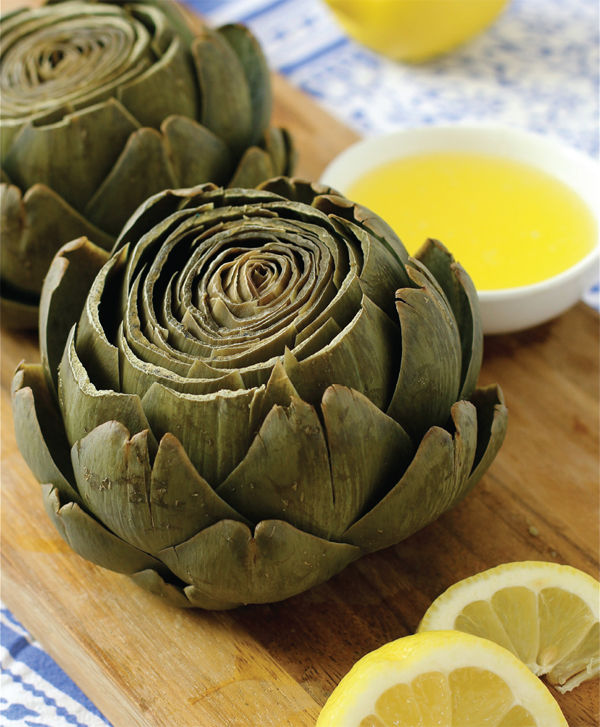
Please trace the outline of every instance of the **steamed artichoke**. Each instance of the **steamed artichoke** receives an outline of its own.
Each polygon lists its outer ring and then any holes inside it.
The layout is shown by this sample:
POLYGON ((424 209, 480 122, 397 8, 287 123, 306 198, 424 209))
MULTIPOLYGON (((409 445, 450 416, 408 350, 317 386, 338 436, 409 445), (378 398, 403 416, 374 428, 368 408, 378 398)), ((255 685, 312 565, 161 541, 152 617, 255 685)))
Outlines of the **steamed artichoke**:
POLYGON ((5 325, 28 328, 37 325, 37 308, 43 278, 58 246, 84 234, 108 250, 129 216, 149 196, 167 188, 190 186, 208 181, 239 186, 253 186, 270 177, 290 172, 294 155, 287 131, 268 127, 271 110, 270 76, 265 59, 255 37, 242 25, 230 25, 214 30, 207 28, 194 37, 173 2, 143 1, 129 4, 72 0, 3 15, 0 25, 0 92, 1 170, 0 203, 2 312, 5 325))
POLYGON ((415 258, 409 258, 400 240, 381 219, 327 187, 279 177, 253 190, 219 188, 212 184, 157 194, 140 207, 125 226, 110 256, 83 237, 63 247, 54 259, 42 293, 40 324, 42 364, 20 366, 14 380, 14 417, 19 448, 42 485, 47 509, 61 535, 80 555, 102 566, 131 575, 139 584, 179 605, 218 608, 283 599, 326 580, 362 554, 395 544, 439 516, 472 489, 494 458, 504 436, 507 415, 498 387, 475 389, 482 353, 482 337, 475 290, 468 276, 439 242, 428 241, 415 258))

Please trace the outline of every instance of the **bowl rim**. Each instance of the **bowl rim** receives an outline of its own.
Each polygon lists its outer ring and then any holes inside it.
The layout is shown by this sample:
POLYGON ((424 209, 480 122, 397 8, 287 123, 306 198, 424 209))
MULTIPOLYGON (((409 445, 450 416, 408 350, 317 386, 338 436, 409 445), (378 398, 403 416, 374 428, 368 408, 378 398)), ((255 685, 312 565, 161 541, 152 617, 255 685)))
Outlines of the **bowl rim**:
MULTIPOLYGON (((597 160, 556 137, 513 126, 484 121, 463 121, 452 123, 417 125, 363 137, 336 156, 326 167, 320 177, 320 183, 336 187, 327 180, 340 167, 353 157, 386 143, 397 144, 409 136, 436 137, 444 135, 475 133, 481 136, 490 135, 488 152, 490 156, 508 158, 494 150, 494 136, 517 142, 528 142, 543 146, 550 153, 586 168, 588 172, 597 177, 600 189, 600 165, 597 160)), ((476 291, 481 302, 501 302, 545 292, 579 276, 590 268, 595 261, 600 266, 600 205, 593 205, 568 183, 535 162, 515 154, 513 158, 540 170, 569 186, 580 197, 596 221, 597 233, 596 244, 586 255, 567 268, 547 278, 527 285, 476 291)), ((377 159, 360 163, 360 175, 382 164, 377 159)), ((389 160, 417 154, 422 152, 409 150, 407 154, 391 154, 389 160)), ((450 150, 461 150, 449 140, 447 144, 440 145, 450 150)))

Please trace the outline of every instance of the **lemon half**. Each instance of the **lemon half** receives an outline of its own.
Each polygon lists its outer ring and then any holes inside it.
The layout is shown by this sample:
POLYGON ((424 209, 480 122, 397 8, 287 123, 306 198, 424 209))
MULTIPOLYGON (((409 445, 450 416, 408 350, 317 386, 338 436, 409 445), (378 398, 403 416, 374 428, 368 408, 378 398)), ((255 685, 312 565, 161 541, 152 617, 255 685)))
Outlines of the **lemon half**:
POLYGON ((418 630, 423 631, 454 629, 490 639, 513 652, 538 676, 547 675, 548 682, 562 692, 568 691, 582 682, 597 675, 600 670, 600 583, 582 571, 568 566, 544 562, 526 561, 505 564, 482 572, 453 585, 432 603, 422 620, 418 630))
POLYGON ((477 34, 493 22, 506 5, 509 0, 326 0, 339 22, 350 35, 368 47, 396 59, 413 62, 420 62, 449 51, 477 34))
POLYGON ((334 690, 318 718, 317 727, 483 727, 568 727, 560 708, 548 690, 519 659, 505 649, 485 639, 455 631, 434 631, 408 636, 389 643, 359 660, 334 690))

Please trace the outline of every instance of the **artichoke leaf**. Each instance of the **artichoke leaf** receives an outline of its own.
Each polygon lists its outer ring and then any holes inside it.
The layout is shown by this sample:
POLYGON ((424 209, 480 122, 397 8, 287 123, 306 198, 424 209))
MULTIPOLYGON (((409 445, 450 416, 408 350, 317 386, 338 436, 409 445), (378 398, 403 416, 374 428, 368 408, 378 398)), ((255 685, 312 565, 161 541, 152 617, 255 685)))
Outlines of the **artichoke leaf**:
POLYGON ((127 221, 132 211, 150 197, 164 189, 176 186, 175 176, 168 157, 162 135, 156 130, 145 127, 132 133, 114 165, 85 207, 85 213, 94 224, 102 224, 103 228, 116 236, 127 221))
MULTIPOLYGON (((43 184, 36 184, 23 195, 15 185, 0 184, 0 228, 2 232, 2 249, 0 259, 0 273, 3 283, 10 281, 11 287, 22 295, 38 298, 42 283, 53 257, 63 243, 85 235, 100 246, 108 250, 115 239, 90 223, 56 193, 43 184)), ((23 298, 23 302, 34 303, 23 298)))
POLYGON ((276 405, 270 410, 251 444, 245 457, 217 489, 218 494, 239 511, 244 513, 254 522, 279 517, 300 529, 323 538, 330 538, 332 534, 333 493, 327 446, 319 418, 313 407, 294 397, 287 407, 276 405))
POLYGON ((127 542, 147 552, 155 554, 161 549, 186 540, 204 528, 223 518, 245 521, 234 509, 220 499, 204 479, 199 476, 181 445, 173 435, 167 434, 161 439, 152 467, 147 446, 147 431, 131 436, 123 425, 116 421, 109 421, 99 426, 73 446, 71 453, 79 490, 88 510, 93 513, 112 531, 127 542))
MULTIPOLYGON (((67 438, 71 446, 104 422, 115 420, 121 422, 132 435, 150 428, 143 409, 139 396, 116 392, 111 390, 98 390, 91 382, 86 370, 76 352, 74 340, 76 325, 71 330, 65 347, 65 351, 59 367, 58 392, 67 438)), ((149 434, 151 450, 155 451, 157 446, 154 437, 149 434)))
POLYGON ((431 281, 416 267, 411 263, 407 268, 410 278, 421 287, 400 289, 396 294, 396 303, 400 325, 402 344, 402 357, 399 376, 387 413, 402 425, 405 430, 415 437, 419 437, 433 425, 443 426, 447 421, 452 404, 457 400, 461 374, 461 345, 457 325, 447 300, 437 285, 431 281))
POLYGON ((147 569, 130 575, 130 577, 135 583, 170 605, 179 608, 201 608, 209 610, 225 610, 237 607, 240 603, 219 600, 193 586, 170 583, 164 580, 156 570, 147 569))
POLYGON ((346 198, 331 188, 325 190, 314 199, 313 206, 328 216, 335 215, 343 218, 358 225, 372 235, 395 256, 399 263, 406 264, 409 258, 407 250, 392 228, 380 217, 366 208, 346 198))
POLYGON ((222 35, 206 28, 192 43, 191 49, 195 64, 198 81, 201 93, 201 123, 225 141, 236 156, 250 145, 253 132, 252 126, 253 122, 250 91, 244 69, 236 53, 222 35))
POLYGON ((356 545, 368 552, 394 545, 431 522, 445 511, 453 501, 455 484, 454 467, 454 449, 452 437, 447 431, 439 427, 432 427, 424 436, 413 459, 401 479, 372 509, 351 526, 342 536, 341 540, 356 545))
POLYGON ((223 37, 232 48, 240 61, 244 71, 250 94, 252 113, 252 131, 249 141, 252 145, 257 144, 267 129, 272 111, 272 101, 270 71, 265 57, 260 45, 257 40, 247 27, 241 24, 229 24, 218 28, 217 32, 223 37))
POLYGON ((169 116, 163 123, 161 127, 170 160, 177 180, 180 187, 190 187, 204 180, 212 180, 218 184, 224 184, 229 178, 233 168, 233 162, 230 150, 222 140, 208 129, 194 120, 180 116, 169 116))
POLYGON ((479 481, 494 459, 504 440, 507 428, 508 414, 501 388, 497 385, 491 385, 483 388, 476 389, 470 400, 476 406, 478 423, 478 434, 477 447, 473 469, 469 477, 467 492, 479 481))
MULTIPOLYGON (((187 200, 186 190, 164 190, 149 197, 139 206, 127 221, 119 235, 112 250, 113 254, 119 249, 134 240, 140 241, 135 247, 134 254, 139 257, 145 251, 148 244, 156 244, 160 247, 159 241, 171 223, 170 216, 179 211, 187 200), (160 226, 155 237, 154 233, 146 239, 146 245, 141 240, 146 233, 153 232, 156 226, 160 226)), ((201 197, 203 191, 219 189, 212 182, 197 186, 198 197, 201 197)), ((132 268, 131 276, 137 274, 137 269, 132 268)))
POLYGON ((400 333, 397 327, 381 309, 363 294, 361 308, 348 325, 324 349, 299 362, 290 350, 284 353, 284 366, 292 383, 305 401, 318 405, 327 386, 332 383, 338 383, 354 389, 368 397, 377 406, 383 410, 389 401, 398 368, 398 360, 400 333))
MULTIPOLYGON (((196 118, 199 112, 197 88, 193 68, 179 38, 175 36, 163 56, 142 73, 127 83, 119 86, 116 95, 119 100, 142 125, 158 129, 166 116, 175 115, 196 118)), ((196 180, 203 182, 206 178, 196 180)))
POLYGON ((330 536, 338 540, 342 534, 364 511, 366 506, 378 500, 397 480, 398 474, 403 472, 411 460, 415 449, 413 442, 400 425, 377 408, 367 397, 347 387, 332 385, 325 391, 321 405, 331 465, 331 477, 333 485, 333 505, 330 522, 334 524, 330 536))
MULTIPOLYGON (((46 184, 77 210, 82 211, 90 198, 114 165, 129 136, 140 126, 118 101, 113 99, 67 115, 61 122, 38 127, 29 122, 14 140, 3 164, 11 179, 23 190, 37 183, 46 184), (90 143, 100 128, 106 142, 101 145, 90 143)), ((110 232, 109 225, 102 227, 110 232)))
POLYGON ((327 580, 361 555, 360 549, 351 545, 325 540, 299 530, 280 520, 261 521, 253 532, 245 524, 229 520, 222 520, 175 547, 166 549, 160 553, 161 560, 180 578, 190 583, 200 592, 209 593, 212 598, 234 604, 271 602, 287 598, 327 580))
POLYGON ((436 426, 430 428, 421 441, 413 459, 399 481, 371 510, 352 525, 343 535, 341 539, 359 546, 369 551, 377 550, 397 543, 433 521, 457 502, 469 490, 468 475, 474 459, 477 435, 477 424, 475 407, 468 402, 455 403, 451 411, 454 428, 454 436, 444 429, 436 426))
MULTIPOLYGON (((103 300, 118 301, 121 283, 129 251, 128 245, 109 258, 94 279, 85 301, 77 329, 76 342, 77 353, 90 379, 97 388, 120 391, 119 351, 108 339, 104 324, 108 323, 111 329, 114 325, 114 320, 102 321, 103 300)), ((109 308, 115 319, 118 314, 117 306, 113 303, 109 308)))
POLYGON ((394 320, 396 320, 396 311, 394 299, 388 291, 410 286, 410 282, 403 264, 399 263, 396 255, 392 253, 388 247, 382 245, 367 232, 357 224, 337 216, 331 215, 330 219, 342 230, 345 237, 356 240, 358 246, 362 252, 362 265, 359 274, 362 291, 394 320))
POLYGON ((56 391, 57 385, 58 369, 69 333, 74 323, 78 321, 88 293, 94 279, 100 269, 106 262, 109 256, 105 250, 92 243, 84 236, 62 246, 54 258, 45 279, 40 301, 40 340, 41 358, 48 380, 56 391))
MULTIPOLYGON (((258 189, 276 194, 288 200, 312 206, 314 201, 322 195, 332 194, 339 195, 339 193, 329 187, 318 182, 307 181, 300 178, 281 176, 272 179, 266 180, 259 185, 258 189)), ((327 217, 327 213, 323 212, 323 216, 327 217)))
POLYGON ((254 187, 261 181, 274 175, 275 171, 271 156, 265 151, 257 146, 253 146, 245 150, 228 185, 233 188, 250 188, 254 187))
POLYGON ((253 401, 251 412, 251 430, 256 433, 263 422, 266 416, 275 405, 280 405, 286 407, 290 405, 292 398, 299 398, 297 392, 289 378, 280 360, 276 359, 269 376, 268 380, 264 389, 257 395, 253 401))
POLYGON ((42 485, 45 508, 60 535, 75 552, 85 559, 102 567, 120 573, 129 574, 148 569, 167 572, 161 562, 120 539, 87 513, 75 501, 62 505, 57 489, 50 484, 42 485))
POLYGON ((247 451, 253 437, 251 418, 252 402, 260 389, 238 390, 232 391, 222 390, 216 393, 194 395, 177 392, 159 383, 153 383, 143 397, 142 405, 153 432, 158 438, 169 432, 180 441, 199 473, 214 487, 221 483, 241 460, 247 451))
MULTIPOLYGON (((233 371, 225 373, 220 372, 220 376, 194 378, 190 367, 186 376, 174 372, 169 368, 142 360, 137 357, 122 332, 119 331, 118 338, 121 355, 121 378, 122 388, 129 392, 142 397, 155 382, 178 392, 192 395, 213 393, 223 389, 243 389, 243 381, 238 371, 233 371)), ((199 361, 196 371, 203 365, 199 361)))
POLYGON ((265 133, 263 142, 263 146, 270 156, 273 168, 273 177, 286 173, 292 152, 290 135, 283 129, 276 127, 270 127, 265 133))
POLYGON ((183 589, 174 584, 166 582, 156 571, 148 568, 135 573, 130 574, 130 578, 139 586, 145 590, 158 597, 169 605, 179 608, 191 608, 195 606, 186 595, 183 589))
POLYGON ((462 356, 461 389, 458 399, 468 399, 474 391, 483 356, 483 334, 478 308, 477 292, 471 280, 464 270, 454 259, 450 253, 439 240, 429 239, 415 255, 432 273, 442 288, 451 307, 458 326, 461 340, 462 356))
POLYGON ((60 414, 52 393, 49 389, 41 364, 20 364, 13 379, 12 386, 12 404, 16 441, 22 455, 38 481, 54 485, 63 499, 81 504, 81 499, 74 487, 75 480, 69 456, 69 446, 60 414))

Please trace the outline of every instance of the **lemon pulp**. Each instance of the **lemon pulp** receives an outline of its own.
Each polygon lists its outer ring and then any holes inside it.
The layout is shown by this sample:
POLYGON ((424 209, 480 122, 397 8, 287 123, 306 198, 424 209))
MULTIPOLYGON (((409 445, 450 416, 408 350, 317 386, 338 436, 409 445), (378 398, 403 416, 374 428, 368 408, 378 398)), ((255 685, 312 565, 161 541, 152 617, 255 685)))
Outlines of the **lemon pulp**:
POLYGON ((389 688, 378 697, 375 706, 375 713, 367 716, 360 722, 359 727, 407 727, 411 725, 442 725, 466 727, 480 727, 486 725, 497 727, 538 727, 538 723, 530 712, 524 706, 515 704, 513 694, 504 680, 489 670, 475 667, 464 667, 452 671, 447 675, 440 672, 430 672, 419 675, 409 684, 401 683, 389 688))
POLYGON ((457 152, 437 152, 405 157, 374 168, 344 190, 348 197, 374 211, 392 226, 412 255, 428 237, 440 239, 467 271, 478 290, 496 290, 528 285, 556 275, 575 264, 594 248, 597 236, 596 222, 587 205, 570 187, 548 174, 521 162, 494 156, 457 152))

